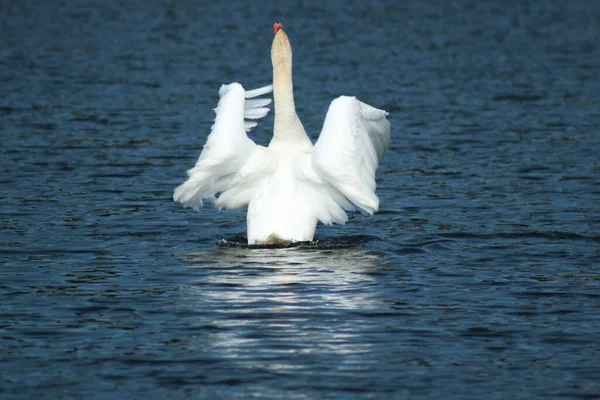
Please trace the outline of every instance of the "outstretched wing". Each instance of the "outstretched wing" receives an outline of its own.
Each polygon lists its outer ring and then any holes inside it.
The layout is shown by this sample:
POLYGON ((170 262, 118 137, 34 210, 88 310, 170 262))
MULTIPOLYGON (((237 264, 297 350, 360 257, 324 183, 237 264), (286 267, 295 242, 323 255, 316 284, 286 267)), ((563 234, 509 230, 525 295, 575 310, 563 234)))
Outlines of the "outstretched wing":
POLYGON ((173 200, 187 207, 198 209, 203 206, 203 199, 211 199, 218 208, 236 209, 248 203, 261 179, 268 175, 277 168, 277 160, 266 148, 257 145, 245 134, 258 124, 254 121, 263 117, 270 111, 265 106, 271 103, 271 99, 250 99, 273 91, 271 85, 246 92, 238 82, 227 85, 222 85, 219 91, 220 99, 216 110, 216 117, 210 134, 195 166, 187 172, 189 178, 186 182, 176 188, 173 196, 173 200))
POLYGON ((320 136, 313 149, 310 161, 299 164, 299 170, 304 180, 311 183, 313 187, 328 186, 329 198, 339 205, 338 209, 330 206, 329 209, 337 212, 329 214, 329 221, 320 219, 323 223, 345 222, 345 213, 341 214, 342 209, 348 209, 348 205, 339 199, 332 190, 336 190, 365 213, 372 214, 379 209, 379 200, 375 193, 376 186, 375 175, 379 160, 388 148, 390 140, 390 122, 385 118, 388 113, 361 102, 354 97, 342 96, 331 102, 320 136))

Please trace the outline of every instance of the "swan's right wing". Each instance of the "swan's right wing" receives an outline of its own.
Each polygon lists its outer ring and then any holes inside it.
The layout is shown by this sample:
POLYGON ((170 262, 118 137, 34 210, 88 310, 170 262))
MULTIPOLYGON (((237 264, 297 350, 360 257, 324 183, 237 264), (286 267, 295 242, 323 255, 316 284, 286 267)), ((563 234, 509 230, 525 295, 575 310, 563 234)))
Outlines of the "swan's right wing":
POLYGON ((255 190, 262 180, 277 168, 277 160, 266 148, 256 145, 245 133, 257 125, 256 120, 265 116, 270 110, 265 107, 272 99, 250 99, 273 91, 271 85, 246 92, 238 82, 221 86, 219 91, 220 99, 216 110, 216 118, 203 150, 193 168, 187 171, 189 179, 176 188, 173 199, 186 207, 197 209, 203 206, 203 199, 213 200, 218 208, 236 209, 248 203, 252 197, 255 190))
POLYGON ((314 147, 312 157, 312 166, 316 175, 340 192, 355 205, 368 214, 372 214, 378 210, 379 200, 375 193, 376 186, 375 175, 379 160, 388 148, 390 141, 390 123, 386 118, 387 112, 373 107, 356 99, 355 97, 342 96, 332 101, 330 106, 320 135, 314 147))

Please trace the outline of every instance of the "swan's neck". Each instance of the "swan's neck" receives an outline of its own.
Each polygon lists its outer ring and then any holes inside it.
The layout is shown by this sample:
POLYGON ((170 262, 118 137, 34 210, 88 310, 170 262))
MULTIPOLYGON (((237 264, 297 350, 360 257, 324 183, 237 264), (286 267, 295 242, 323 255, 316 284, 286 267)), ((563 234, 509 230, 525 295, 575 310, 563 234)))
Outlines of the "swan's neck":
POLYGON ((290 140, 305 139, 307 136, 301 122, 296 114, 293 91, 291 59, 289 63, 275 65, 273 71, 273 89, 275 116, 274 117, 274 138, 290 140))

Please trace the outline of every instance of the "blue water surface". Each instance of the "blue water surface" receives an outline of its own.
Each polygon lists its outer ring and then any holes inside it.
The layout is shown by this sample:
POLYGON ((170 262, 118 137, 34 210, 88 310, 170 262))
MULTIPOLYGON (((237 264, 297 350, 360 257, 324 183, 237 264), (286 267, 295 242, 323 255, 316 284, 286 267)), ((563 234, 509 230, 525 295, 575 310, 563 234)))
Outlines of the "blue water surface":
MULTIPOLYGON (((168 398, 377 399, 591 399, 600 396, 600 1, 568 1, 331 1, 261 2, 239 1, 4 1, 0 1, 0 214, 0 399, 164 399, 168 398), (294 48, 294 82, 298 113, 311 137, 316 140, 330 100, 345 93, 390 112, 392 143, 378 170, 379 212, 370 218, 354 213, 345 227, 318 227, 316 245, 293 248, 249 248, 231 244, 245 232, 245 212, 220 212, 208 206, 197 213, 172 202, 172 192, 193 165, 210 130, 219 86, 236 80, 249 89, 271 83, 270 45, 273 22, 282 21, 294 48)), ((250 134, 257 143, 269 143, 272 116, 250 134)))

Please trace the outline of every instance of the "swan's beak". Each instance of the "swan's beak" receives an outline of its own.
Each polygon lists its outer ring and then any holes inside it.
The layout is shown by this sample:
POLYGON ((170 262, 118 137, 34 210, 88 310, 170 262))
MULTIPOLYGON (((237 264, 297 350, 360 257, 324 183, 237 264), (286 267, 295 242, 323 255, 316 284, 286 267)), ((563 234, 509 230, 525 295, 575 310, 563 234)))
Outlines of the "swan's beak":
POLYGON ((283 25, 279 22, 274 24, 274 34, 278 34, 276 33, 281 29, 283 29, 283 25))

